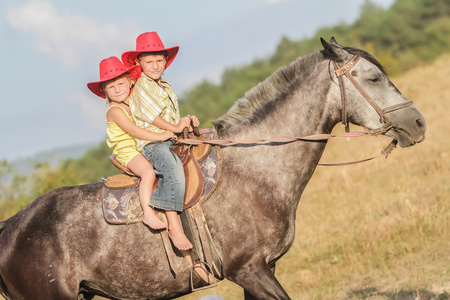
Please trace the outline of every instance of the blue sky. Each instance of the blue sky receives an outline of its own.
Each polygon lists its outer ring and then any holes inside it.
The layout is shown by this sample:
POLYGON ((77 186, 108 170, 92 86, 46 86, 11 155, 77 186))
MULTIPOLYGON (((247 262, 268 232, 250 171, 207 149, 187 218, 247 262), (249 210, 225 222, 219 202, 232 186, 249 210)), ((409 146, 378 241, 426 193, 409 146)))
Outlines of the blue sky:
MULTIPOLYGON (((86 144, 98 145, 106 136, 106 125, 104 121, 105 102, 87 90, 86 83, 99 80, 98 65, 103 58, 120 55, 125 51, 134 50, 136 37, 143 32, 157 31, 166 47, 180 45, 180 52, 172 65, 165 73, 165 77, 172 85, 178 96, 191 87, 205 79, 217 82, 225 68, 249 63, 256 58, 261 58, 272 54, 283 36, 296 40, 311 36, 318 29, 325 26, 332 26, 342 22, 350 23, 356 20, 364 0, 196 0, 189 1, 181 0, 130 0, 126 1, 110 0, 0 0, 0 53, 2 69, 0 80, 0 141, 0 159, 12 160, 33 156, 40 152, 86 144)), ((377 4, 387 9, 395 0, 371 0, 377 4)))

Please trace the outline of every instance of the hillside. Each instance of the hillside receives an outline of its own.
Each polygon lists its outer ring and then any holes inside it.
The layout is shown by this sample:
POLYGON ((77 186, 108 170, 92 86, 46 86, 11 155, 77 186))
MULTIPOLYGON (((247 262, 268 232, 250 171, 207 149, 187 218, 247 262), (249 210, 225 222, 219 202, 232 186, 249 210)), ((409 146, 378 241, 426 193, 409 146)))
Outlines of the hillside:
MULTIPOLYGON (((397 148, 387 159, 381 158, 362 164, 343 167, 318 167, 301 200, 297 214, 295 242, 291 250, 277 264, 276 276, 293 299, 422 299, 449 299, 450 289, 450 201, 450 172, 449 159, 450 141, 445 136, 450 130, 450 121, 445 115, 450 108, 450 87, 447 82, 450 77, 450 54, 437 59, 433 64, 416 68, 397 78, 391 78, 404 95, 415 102, 427 119, 428 127, 426 141, 411 148, 397 148)), ((376 155, 390 142, 386 137, 365 137, 351 140, 332 140, 327 147, 322 162, 330 162, 354 160, 376 155)), ((203 296, 216 294, 225 299, 243 299, 242 288, 224 280, 218 287, 187 296, 181 299, 199 299, 203 296)))

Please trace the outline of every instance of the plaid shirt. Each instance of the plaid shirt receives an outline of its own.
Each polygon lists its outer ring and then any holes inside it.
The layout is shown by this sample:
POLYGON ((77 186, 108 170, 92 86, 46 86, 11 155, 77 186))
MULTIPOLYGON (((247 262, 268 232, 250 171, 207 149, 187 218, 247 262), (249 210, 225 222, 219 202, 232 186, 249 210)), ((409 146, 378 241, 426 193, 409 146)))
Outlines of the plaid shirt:
MULTIPOLYGON (((165 131, 151 124, 159 116, 163 118, 166 121, 175 125, 179 122, 180 118, 179 108, 177 98, 170 85, 167 81, 161 80, 162 87, 149 77, 143 73, 136 83, 130 97, 130 108, 136 125, 150 131, 160 133, 165 131)), ((138 151, 142 151, 143 147, 151 141, 136 139, 138 151)))

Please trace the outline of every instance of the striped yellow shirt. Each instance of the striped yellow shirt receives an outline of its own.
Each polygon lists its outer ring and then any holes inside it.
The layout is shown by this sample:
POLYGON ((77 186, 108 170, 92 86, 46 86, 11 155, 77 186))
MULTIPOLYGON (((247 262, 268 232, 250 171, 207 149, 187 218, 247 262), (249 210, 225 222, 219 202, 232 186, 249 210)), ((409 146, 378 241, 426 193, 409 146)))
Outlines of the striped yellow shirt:
MULTIPOLYGON (((150 131, 160 133, 165 131, 151 124, 159 116, 163 118, 166 121, 175 125, 179 122, 180 118, 179 109, 177 98, 170 85, 167 81, 161 79, 161 84, 164 88, 159 85, 152 79, 143 73, 137 81, 130 97, 130 108, 136 125, 150 131)), ((142 151, 143 147, 150 141, 136 139, 137 147, 138 151, 142 151)))

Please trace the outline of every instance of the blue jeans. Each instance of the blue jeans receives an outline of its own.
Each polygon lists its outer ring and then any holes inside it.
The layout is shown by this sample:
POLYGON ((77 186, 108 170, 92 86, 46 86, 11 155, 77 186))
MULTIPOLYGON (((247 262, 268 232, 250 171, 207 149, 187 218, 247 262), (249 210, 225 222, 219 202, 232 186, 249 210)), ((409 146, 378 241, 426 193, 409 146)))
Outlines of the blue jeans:
POLYGON ((154 168, 157 178, 159 178, 158 186, 151 196, 150 204, 155 208, 166 210, 171 210, 179 212, 182 212, 183 208, 185 189, 185 177, 182 163, 178 156, 172 151, 173 145, 172 141, 166 140, 168 141, 156 141, 146 144, 143 149, 142 154, 147 158, 154 168))

